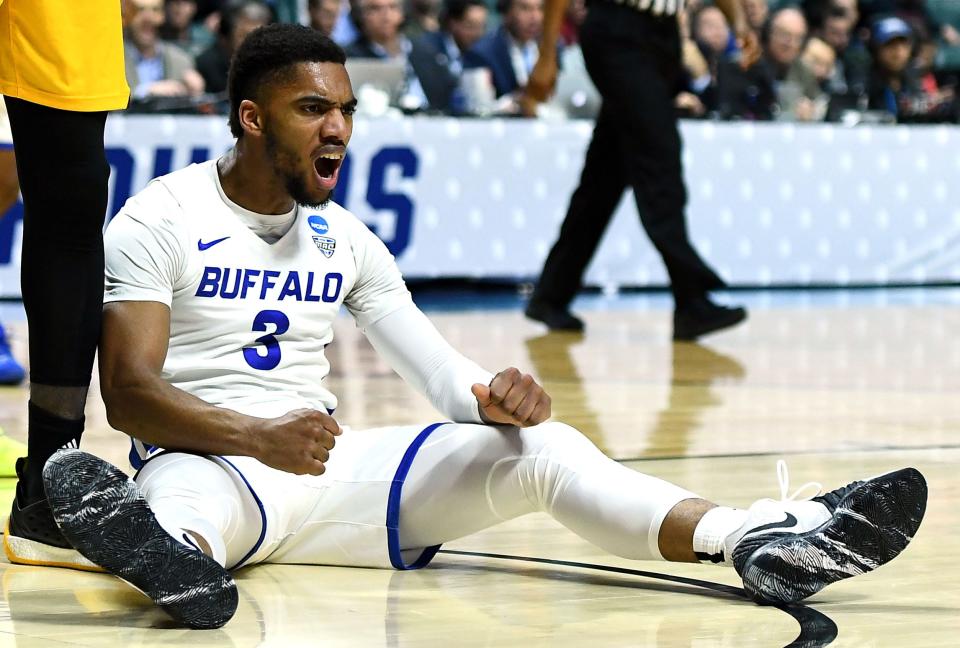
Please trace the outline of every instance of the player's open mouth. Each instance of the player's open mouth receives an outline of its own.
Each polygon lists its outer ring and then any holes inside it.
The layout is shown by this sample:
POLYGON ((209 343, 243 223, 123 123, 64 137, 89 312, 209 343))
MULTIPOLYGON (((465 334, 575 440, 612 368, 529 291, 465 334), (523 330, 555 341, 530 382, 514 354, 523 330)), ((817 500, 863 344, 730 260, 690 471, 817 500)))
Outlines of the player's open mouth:
POLYGON ((336 184, 338 177, 338 172, 344 157, 344 153, 324 153, 315 159, 314 164, 315 170, 319 178, 321 186, 327 189, 332 189, 336 184))

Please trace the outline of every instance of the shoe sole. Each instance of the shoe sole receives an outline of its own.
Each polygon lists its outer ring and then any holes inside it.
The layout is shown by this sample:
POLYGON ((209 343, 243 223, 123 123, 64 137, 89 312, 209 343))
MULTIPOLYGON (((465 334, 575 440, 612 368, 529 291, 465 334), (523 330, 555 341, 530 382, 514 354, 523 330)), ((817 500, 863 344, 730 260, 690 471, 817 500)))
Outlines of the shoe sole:
POLYGON ((99 573, 107 571, 90 561, 74 549, 57 547, 25 538, 11 535, 9 529, 9 518, 5 525, 3 540, 4 553, 11 563, 23 565, 66 568, 99 573))
POLYGON ((227 571, 213 559, 176 541, 159 524, 136 485, 126 474, 103 460, 78 450, 59 451, 46 464, 43 471, 44 484, 55 519, 66 539, 90 560, 139 589, 176 620, 192 628, 209 629, 221 627, 233 616, 239 602, 235 583, 227 571))
POLYGON ((740 572, 747 592, 758 602, 768 604, 784 604, 799 601, 812 595, 832 583, 871 571, 895 558, 909 544, 919 527, 925 511, 928 488, 923 476, 914 468, 906 468, 864 482, 840 501, 831 519, 819 527, 805 533, 780 536, 756 550, 745 562, 740 572))

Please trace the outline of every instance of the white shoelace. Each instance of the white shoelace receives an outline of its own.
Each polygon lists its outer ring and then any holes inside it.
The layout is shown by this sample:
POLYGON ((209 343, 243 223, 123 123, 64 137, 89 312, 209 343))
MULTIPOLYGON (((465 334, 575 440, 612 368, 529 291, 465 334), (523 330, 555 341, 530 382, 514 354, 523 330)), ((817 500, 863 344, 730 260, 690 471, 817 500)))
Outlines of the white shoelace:
POLYGON ((781 493, 780 502, 809 500, 819 495, 823 492, 823 487, 821 483, 817 482, 806 482, 789 495, 789 474, 786 461, 781 459, 777 461, 777 475, 781 493), (817 489, 810 496, 801 496, 801 494, 810 489, 817 489))

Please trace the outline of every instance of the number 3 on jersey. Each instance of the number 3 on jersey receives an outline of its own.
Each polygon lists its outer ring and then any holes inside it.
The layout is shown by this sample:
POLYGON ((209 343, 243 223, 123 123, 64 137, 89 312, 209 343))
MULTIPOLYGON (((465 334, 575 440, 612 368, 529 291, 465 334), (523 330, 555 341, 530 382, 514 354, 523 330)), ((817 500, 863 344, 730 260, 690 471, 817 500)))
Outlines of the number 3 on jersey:
POLYGON ((283 312, 275 310, 265 310, 258 313, 254 319, 252 331, 269 331, 268 324, 276 328, 269 334, 259 337, 256 342, 263 345, 263 349, 266 353, 262 355, 259 347, 249 347, 243 348, 244 359, 252 368, 260 370, 273 370, 281 361, 281 352, 279 342, 276 337, 285 333, 289 328, 290 324, 289 319, 283 312))

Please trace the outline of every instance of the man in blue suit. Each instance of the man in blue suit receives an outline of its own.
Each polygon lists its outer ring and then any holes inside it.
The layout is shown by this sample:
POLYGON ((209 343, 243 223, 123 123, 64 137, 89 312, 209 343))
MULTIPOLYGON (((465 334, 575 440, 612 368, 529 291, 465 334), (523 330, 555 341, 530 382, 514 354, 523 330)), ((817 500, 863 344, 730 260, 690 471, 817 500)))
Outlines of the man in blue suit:
POLYGON ((432 109, 453 113, 460 113, 465 109, 463 97, 459 87, 460 78, 464 68, 464 55, 486 32, 488 10, 484 0, 445 0, 440 18, 441 29, 435 32, 427 32, 416 41, 410 55, 410 62, 420 79, 432 109))
POLYGON ((543 26, 543 0, 498 0, 497 8, 502 17, 502 24, 500 28, 484 37, 464 56, 464 68, 486 68, 490 70, 497 97, 509 94, 524 87, 538 56, 537 42, 543 26))

